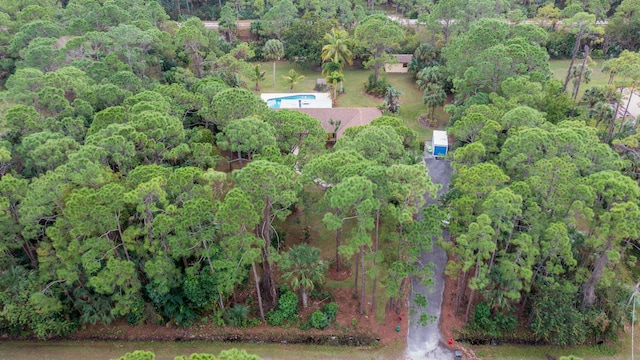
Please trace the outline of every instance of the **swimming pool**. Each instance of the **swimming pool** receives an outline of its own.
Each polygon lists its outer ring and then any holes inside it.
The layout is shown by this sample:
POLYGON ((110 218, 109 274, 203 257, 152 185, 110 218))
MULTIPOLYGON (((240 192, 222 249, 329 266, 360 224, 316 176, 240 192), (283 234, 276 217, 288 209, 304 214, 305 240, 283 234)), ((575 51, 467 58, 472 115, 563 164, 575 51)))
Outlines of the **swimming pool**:
MULTIPOLYGON (((299 95, 287 96, 269 99, 267 99, 267 105, 271 108, 280 108, 283 100, 315 100, 316 96, 315 95, 307 94, 301 94, 299 95)), ((301 107, 303 106, 299 106, 297 107, 301 107)))
POLYGON ((275 109, 286 108, 332 108, 332 103, 331 99, 327 93, 317 93, 313 94, 309 93, 273 93, 271 94, 261 94, 262 100, 266 102, 269 108, 275 109))

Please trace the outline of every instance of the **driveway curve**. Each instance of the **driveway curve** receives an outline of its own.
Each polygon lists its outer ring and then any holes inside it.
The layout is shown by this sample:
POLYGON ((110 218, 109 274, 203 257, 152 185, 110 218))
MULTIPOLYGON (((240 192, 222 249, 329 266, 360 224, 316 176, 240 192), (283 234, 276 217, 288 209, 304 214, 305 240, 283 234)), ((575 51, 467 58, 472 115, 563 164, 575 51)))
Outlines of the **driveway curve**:
MULTIPOLYGON (((406 359, 411 360, 425 359, 436 360, 453 359, 453 351, 448 348, 439 330, 439 322, 443 297, 445 279, 444 274, 447 258, 445 251, 435 244, 438 238, 434 237, 434 246, 431 252, 424 252, 421 256, 419 261, 422 266, 427 266, 429 262, 433 264, 433 279, 435 284, 433 288, 427 288, 412 278, 413 293, 423 294, 428 301, 427 311, 429 315, 435 316, 436 320, 425 327, 418 324, 420 312, 410 315, 407 344, 406 359)), ((438 199, 442 194, 448 191, 450 179, 453 171, 448 160, 438 160, 429 154, 426 154, 424 161, 433 182, 442 185, 437 195, 438 199)), ((431 198, 429 194, 425 194, 426 206, 434 203, 438 200, 431 198)), ((443 231, 443 239, 448 242, 449 236, 448 231, 443 231)), ((410 300, 409 306, 413 307, 413 296, 410 300)))

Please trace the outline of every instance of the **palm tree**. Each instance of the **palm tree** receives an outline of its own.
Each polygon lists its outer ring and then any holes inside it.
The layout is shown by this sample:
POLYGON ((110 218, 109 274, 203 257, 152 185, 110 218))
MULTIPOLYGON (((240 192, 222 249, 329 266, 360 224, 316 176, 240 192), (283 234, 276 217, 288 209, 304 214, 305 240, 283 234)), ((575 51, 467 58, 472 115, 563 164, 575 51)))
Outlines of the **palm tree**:
POLYGON ((445 79, 441 66, 430 66, 424 68, 416 75, 417 79, 416 82, 417 87, 421 90, 425 90, 429 84, 433 84, 431 83, 442 85, 445 79))
POLYGON ((275 87, 276 62, 281 59, 280 58, 284 56, 284 47, 281 41, 274 39, 270 39, 265 43, 263 51, 263 55, 265 59, 273 61, 273 87, 275 87))
POLYGON ((602 86, 594 86, 585 90, 582 99, 589 107, 591 109, 599 102, 604 102, 606 95, 605 96, 606 87, 602 86))
MULTIPOLYGON (((353 53, 351 49, 353 44, 348 34, 345 30, 332 28, 330 33, 325 34, 324 39, 328 44, 323 46, 321 56, 323 63, 323 75, 327 76, 335 71, 342 71, 345 63, 352 65, 353 61, 353 53)), ((343 80, 340 80, 340 92, 343 92, 343 80)))
MULTIPOLYGON (((322 64, 322 74, 326 77, 329 84, 331 85, 332 83, 330 79, 331 75, 336 72, 342 74, 342 68, 339 63, 330 62, 326 62, 322 64)), ((344 76, 341 77, 343 78, 339 80, 340 84, 340 92, 342 92, 343 91, 342 84, 343 79, 344 81, 344 76)), ((334 98, 335 96, 335 89, 334 87, 334 98)))
POLYGON ((326 62, 322 64, 322 75, 327 76, 333 72, 339 71, 343 70, 339 63, 330 62, 326 62))
POLYGON ((594 105, 594 107, 589 110, 588 115, 589 118, 596 119, 595 127, 597 128, 604 119, 605 118, 609 118, 613 116, 614 109, 608 104, 604 102, 599 102, 594 105))
POLYGON ((398 113, 400 104, 399 101, 399 97, 402 93, 402 91, 398 89, 388 86, 385 93, 384 105, 385 105, 387 110, 392 113, 398 113))
POLYGON ((260 64, 256 65, 255 66, 250 74, 251 81, 255 81, 255 91, 260 91, 259 84, 259 82, 264 80, 265 78, 265 72, 260 64))
POLYGON ((334 102, 337 98, 337 84, 340 83, 344 80, 344 75, 339 71, 334 71, 327 75, 327 81, 330 85, 333 90, 333 96, 334 102))
POLYGON ((283 75, 283 78, 287 80, 287 81, 290 85, 290 89, 292 90, 294 86, 295 85, 296 85, 301 81, 305 79, 305 76, 297 73, 294 69, 290 69, 290 70, 287 76, 283 75))
POLYGON ((443 105, 445 101, 446 97, 445 91, 441 86, 434 83, 430 83, 427 87, 424 92, 424 98, 423 96, 424 103, 428 106, 431 117, 432 122, 434 121, 435 113, 435 107, 443 105))
POLYGON ((282 269, 284 270, 283 277, 287 282, 288 280, 294 290, 300 290, 302 300, 304 309, 308 307, 308 292, 314 289, 316 284, 321 282, 325 279, 327 268, 327 264, 320 258, 320 249, 311 247, 304 243, 292 248, 287 252, 281 264, 282 269))
POLYGON ((343 67, 345 62, 351 66, 354 53, 351 51, 352 43, 346 30, 332 28, 330 33, 325 34, 324 39, 327 44, 323 46, 321 58, 323 62, 332 62, 338 64, 343 67))

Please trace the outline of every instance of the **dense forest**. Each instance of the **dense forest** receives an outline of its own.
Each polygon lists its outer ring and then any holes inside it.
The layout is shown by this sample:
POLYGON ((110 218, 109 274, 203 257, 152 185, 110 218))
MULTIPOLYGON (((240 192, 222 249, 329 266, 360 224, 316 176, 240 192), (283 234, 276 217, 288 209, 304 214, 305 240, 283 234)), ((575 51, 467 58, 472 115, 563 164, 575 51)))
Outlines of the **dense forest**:
MULTIPOLYGON (((637 260, 640 223, 639 150, 636 119, 626 116, 631 100, 627 93, 640 82, 640 21, 640 7, 635 0, 542 3, 474 0, 414 1, 166 1, 23 1, 0 4, 0 79, 3 83, 0 129, 0 332, 12 335, 63 336, 84 325, 126 319, 130 324, 171 322, 185 327, 208 315, 216 326, 249 326, 262 322, 277 326, 295 322, 297 307, 322 290, 329 268, 350 267, 360 313, 374 312, 378 296, 391 307, 402 306, 411 276, 430 284, 430 268, 415 263, 446 224, 452 240, 440 244, 449 254, 447 273, 457 282, 457 309, 467 317, 467 335, 493 338, 518 336, 565 345, 612 339, 629 319, 629 299, 638 276, 637 260), (345 129, 343 137, 327 148, 327 134, 315 117, 291 110, 271 110, 256 94, 266 72, 252 61, 275 61, 282 59, 323 70, 335 98, 348 64, 373 69, 364 89, 385 97, 387 114, 366 125, 345 129), (455 170, 450 189, 439 205, 424 209, 424 196, 437 192, 422 163, 420 138, 396 113, 393 99, 402 95, 388 86, 382 69, 391 52, 414 54, 408 68, 423 96, 424 110, 433 120, 448 97, 449 131, 455 138, 450 157, 455 170), (331 232, 329 258, 313 245, 283 243, 282 223, 293 213, 300 213, 309 234, 321 227, 331 232), (588 87, 593 59, 602 59, 610 76, 608 85, 588 87), (563 82, 552 78, 549 58, 571 59, 563 82), (380 10, 418 20, 404 28, 380 10), (250 18, 250 39, 243 39, 236 22, 250 18), (200 18, 218 20, 218 30, 207 29, 200 18), (244 290, 254 295, 239 299, 244 290)), ((339 311, 333 302, 312 315, 308 326, 326 328, 339 311)), ((294 71, 288 77, 292 87, 299 77, 294 71)))

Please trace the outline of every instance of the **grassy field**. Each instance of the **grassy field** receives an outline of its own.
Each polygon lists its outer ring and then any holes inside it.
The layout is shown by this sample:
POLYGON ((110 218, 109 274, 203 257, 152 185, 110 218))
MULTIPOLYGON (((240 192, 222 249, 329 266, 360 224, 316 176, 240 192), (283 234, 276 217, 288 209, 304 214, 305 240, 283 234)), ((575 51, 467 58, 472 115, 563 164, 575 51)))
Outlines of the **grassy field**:
MULTIPOLYGON (((526 345, 472 346, 478 356, 483 360, 492 360, 496 359, 513 360, 532 360, 545 359, 546 353, 555 357, 573 355, 579 357, 585 360, 623 360, 631 358, 631 335, 629 329, 626 333, 622 333, 618 342, 614 344, 606 344, 598 346, 588 346, 568 347, 564 348, 557 346, 528 346, 526 345)), ((640 326, 636 324, 635 351, 636 354, 640 354, 640 342, 638 338, 638 333, 640 330, 640 326)))
POLYGON ((234 347, 257 355, 266 360, 272 359, 285 360, 310 359, 321 360, 329 359, 334 360, 374 360, 400 359, 404 350, 404 343, 398 342, 380 347, 359 347, 281 344, 224 343, 210 342, 143 342, 55 341, 0 341, 0 359, 39 360, 43 359, 54 360, 84 359, 104 360, 118 358, 129 352, 137 350, 154 351, 156 360, 172 360, 177 356, 199 353, 217 354, 221 351, 234 347))
MULTIPOLYGON (((286 61, 278 61, 276 65, 275 87, 273 83, 273 62, 253 63, 262 65, 266 79, 260 85, 260 93, 289 93, 312 92, 317 80, 324 77, 319 70, 309 69, 304 69, 296 64, 292 64, 286 61), (292 89, 283 77, 292 69, 305 76, 305 79, 292 89)), ((409 74, 386 74, 389 83, 395 88, 402 90, 400 112, 400 116, 407 126, 418 132, 420 141, 431 139, 432 131, 420 125, 416 119, 422 114, 426 113, 427 109, 422 100, 422 92, 417 89, 414 81, 409 74)), ((382 104, 382 100, 365 94, 363 90, 363 85, 372 71, 353 66, 344 70, 344 93, 339 95, 337 107, 377 107, 382 104)), ((448 117, 440 108, 437 116, 442 118, 441 123, 446 125, 448 117)), ((253 89, 253 85, 247 81, 248 86, 253 89)))
MULTIPOLYGON (((609 77, 609 74, 602 71, 602 67, 605 60, 598 59, 593 61, 595 61, 595 65, 591 66, 592 71, 591 80, 589 83, 581 85, 578 97, 579 100, 586 89, 594 86, 607 85, 609 77)), ((571 60, 550 60, 550 69, 552 72, 554 77, 562 82, 565 80, 570 61, 571 60)), ((570 82, 567 91, 569 92, 572 85, 570 82)), ((573 64, 579 64, 578 60, 573 64)))

